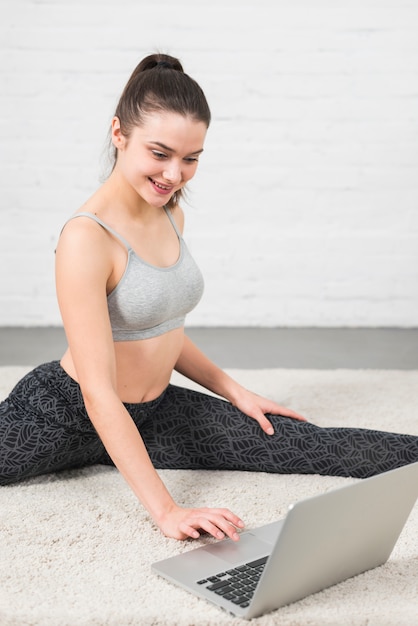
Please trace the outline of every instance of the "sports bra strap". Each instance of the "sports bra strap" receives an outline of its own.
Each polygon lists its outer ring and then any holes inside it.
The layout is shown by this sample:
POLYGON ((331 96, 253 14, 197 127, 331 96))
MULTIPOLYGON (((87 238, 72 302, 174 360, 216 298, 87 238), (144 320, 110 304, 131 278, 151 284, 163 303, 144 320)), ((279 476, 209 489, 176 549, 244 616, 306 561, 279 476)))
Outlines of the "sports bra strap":
POLYGON ((171 213, 170 209, 169 209, 165 206, 164 205, 164 209, 175 231, 179 239, 183 238, 182 237, 182 236, 178 229, 175 221, 171 213))
MULTIPOLYGON (((128 241, 121 235, 111 227, 94 214, 89 212, 79 212, 72 216, 69 221, 78 217, 87 217, 93 220, 114 236, 121 241, 128 251, 132 249, 128 241)), ((170 209, 163 207, 180 241, 182 238, 182 236, 171 213, 170 209)))
POLYGON ((131 247, 127 240, 121 235, 118 233, 111 227, 104 222, 98 217, 95 214, 87 212, 79 212, 71 217, 70 220, 79 217, 87 217, 94 220, 106 230, 121 241, 127 249, 128 251, 131 250, 131 247))

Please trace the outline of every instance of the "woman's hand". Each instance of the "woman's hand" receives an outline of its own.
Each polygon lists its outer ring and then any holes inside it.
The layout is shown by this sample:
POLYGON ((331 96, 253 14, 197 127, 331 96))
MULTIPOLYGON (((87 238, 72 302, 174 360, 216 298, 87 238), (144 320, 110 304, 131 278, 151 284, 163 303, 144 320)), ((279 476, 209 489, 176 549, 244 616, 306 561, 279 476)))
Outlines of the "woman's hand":
POLYGON ((292 410, 282 406, 268 399, 262 397, 241 387, 239 391, 231 403, 238 408, 244 413, 257 421, 264 432, 269 435, 274 435, 274 429, 271 423, 267 418, 265 414, 281 415, 302 421, 308 421, 304 417, 292 410))
POLYGON ((265 414, 281 415, 303 421, 307 421, 304 417, 291 410, 286 408, 247 390, 239 384, 207 358, 194 344, 186 335, 181 355, 176 364, 175 370, 209 390, 229 401, 244 413, 258 422, 265 433, 271 435, 275 432, 270 421, 266 418, 265 414))
POLYGON ((168 512, 164 514, 163 518, 157 521, 158 526, 165 536, 180 540, 191 538, 196 539, 200 537, 200 531, 207 533, 218 539, 222 539, 227 536, 234 541, 239 541, 239 535, 236 529, 242 529, 244 525, 243 521, 229 510, 224 508, 185 508, 174 505, 168 512))

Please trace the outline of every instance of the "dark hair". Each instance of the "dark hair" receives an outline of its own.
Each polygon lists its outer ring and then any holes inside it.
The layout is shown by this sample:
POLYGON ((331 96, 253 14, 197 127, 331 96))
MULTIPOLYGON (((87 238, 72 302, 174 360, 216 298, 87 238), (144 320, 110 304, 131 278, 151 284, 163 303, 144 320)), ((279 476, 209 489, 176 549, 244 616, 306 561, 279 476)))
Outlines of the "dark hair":
MULTIPOLYGON (((122 93, 114 114, 119 119, 122 134, 128 138, 134 127, 142 124, 146 115, 153 112, 174 112, 186 116, 190 116, 197 121, 202 121, 209 127, 211 117, 210 110, 205 95, 197 82, 184 72, 181 62, 177 58, 164 54, 157 53, 145 57, 137 66, 130 77, 122 93)), ((181 189, 170 200, 166 205, 172 208, 178 202, 182 195, 181 189)), ((113 153, 113 167, 115 166, 117 155, 116 147, 113 153)))

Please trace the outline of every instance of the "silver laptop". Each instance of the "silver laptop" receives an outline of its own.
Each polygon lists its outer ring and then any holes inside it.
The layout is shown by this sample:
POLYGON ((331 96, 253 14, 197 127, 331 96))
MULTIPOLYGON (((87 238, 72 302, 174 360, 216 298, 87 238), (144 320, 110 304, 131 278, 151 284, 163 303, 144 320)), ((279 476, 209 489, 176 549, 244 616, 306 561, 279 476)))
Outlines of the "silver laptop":
POLYGON ((153 570, 170 581, 215 604, 233 615, 248 619, 264 614, 385 563, 390 555, 418 496, 418 462, 300 501, 290 507, 286 517, 282 520, 242 533, 238 542, 227 539, 188 551, 153 564, 153 570))

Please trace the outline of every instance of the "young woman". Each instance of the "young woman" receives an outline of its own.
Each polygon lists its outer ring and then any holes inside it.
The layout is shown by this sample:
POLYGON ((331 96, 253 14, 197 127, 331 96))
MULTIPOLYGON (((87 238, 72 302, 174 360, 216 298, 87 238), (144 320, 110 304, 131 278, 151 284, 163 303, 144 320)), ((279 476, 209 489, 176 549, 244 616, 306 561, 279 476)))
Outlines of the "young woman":
POLYGON ((174 502, 155 470, 159 468, 195 468, 307 473, 364 477, 418 460, 418 437, 357 429, 319 428, 292 411, 248 391, 210 362, 184 334, 184 317, 199 301, 203 288, 203 279, 182 238, 184 216, 179 204, 184 186, 195 174, 211 115, 204 94, 196 82, 184 73, 179 60, 165 55, 149 55, 137 66, 124 89, 112 121, 111 136, 116 158, 111 176, 63 227, 56 251, 57 294, 69 347, 60 361, 41 365, 24 377, 0 406, 0 484, 8 484, 37 474, 97 464, 114 464, 165 535, 179 539, 198 536, 201 529, 220 539, 226 535, 237 541, 243 522, 227 508, 184 508, 174 502), (227 400, 169 385, 173 368, 227 400))

